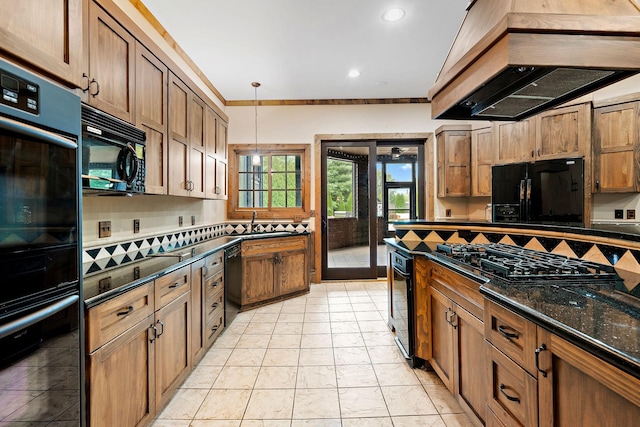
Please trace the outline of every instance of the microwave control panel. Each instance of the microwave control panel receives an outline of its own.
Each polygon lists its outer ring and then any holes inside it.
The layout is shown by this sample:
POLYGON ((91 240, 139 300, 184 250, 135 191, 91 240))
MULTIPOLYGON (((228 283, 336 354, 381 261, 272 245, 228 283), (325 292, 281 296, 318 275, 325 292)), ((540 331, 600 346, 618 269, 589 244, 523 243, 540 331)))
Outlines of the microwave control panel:
POLYGON ((0 86, 2 90, 2 96, 0 103, 20 110, 31 114, 38 115, 40 102, 39 101, 40 90, 38 85, 28 81, 4 70, 0 69, 0 86))

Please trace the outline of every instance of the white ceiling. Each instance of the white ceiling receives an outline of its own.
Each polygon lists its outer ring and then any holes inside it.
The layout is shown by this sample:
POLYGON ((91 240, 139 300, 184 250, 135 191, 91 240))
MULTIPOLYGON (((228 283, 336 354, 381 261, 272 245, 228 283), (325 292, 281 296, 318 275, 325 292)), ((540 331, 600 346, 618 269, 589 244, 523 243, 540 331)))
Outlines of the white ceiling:
POLYGON ((259 100, 297 100, 407 98, 425 97, 436 77, 463 19, 469 0, 142 0, 146 6, 204 73, 227 101, 254 100, 254 90, 250 82, 259 81, 262 85, 258 90, 259 100), (391 23, 382 21, 381 15, 390 7, 402 7, 407 13, 401 21, 391 23), (352 67, 361 70, 360 78, 351 78, 346 75, 352 67))

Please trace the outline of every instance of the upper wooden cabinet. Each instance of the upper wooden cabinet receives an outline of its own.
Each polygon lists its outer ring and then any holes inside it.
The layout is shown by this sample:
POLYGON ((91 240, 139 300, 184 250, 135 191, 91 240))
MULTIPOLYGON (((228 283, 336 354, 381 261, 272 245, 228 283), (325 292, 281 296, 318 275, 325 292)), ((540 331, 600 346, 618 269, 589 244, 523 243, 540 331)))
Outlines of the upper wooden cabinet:
POLYGON ((211 108, 207 107, 205 114, 204 126, 205 130, 206 162, 205 197, 211 199, 227 199, 227 157, 226 124, 222 120, 211 108))
POLYGON ((205 154, 206 149, 205 140, 205 111, 206 107, 203 101, 193 93, 190 93, 190 105, 188 113, 189 117, 189 131, 188 135, 189 143, 189 166, 190 196, 194 197, 205 198, 206 163, 205 154))
POLYGON ((471 196, 491 196, 491 185, 492 177, 491 173, 492 161, 492 127, 476 129, 471 132, 471 196))
POLYGON ((470 195, 471 130, 469 125, 446 125, 436 129, 437 157, 437 175, 438 197, 457 197, 470 195))
POLYGON ((593 192, 636 192, 640 191, 640 143, 640 101, 635 101, 614 105, 595 108, 593 120, 593 192))
POLYGON ((526 162, 533 161, 534 148, 535 144, 535 117, 517 122, 494 122, 492 131, 493 135, 493 163, 497 165, 504 164, 526 162))
POLYGON ((536 116, 536 143, 535 160, 540 160, 570 157, 583 157, 589 149, 591 133, 591 111, 590 104, 578 104, 542 112, 536 116))
POLYGON ((89 18, 88 27, 89 31, 88 62, 88 89, 85 93, 85 101, 99 109, 118 117, 130 123, 134 123, 134 105, 135 59, 136 43, 133 36, 104 10, 94 2, 89 1, 89 18))
POLYGON ((145 156, 146 166, 146 193, 157 194, 167 194, 167 97, 168 69, 162 62, 140 43, 136 43, 136 126, 145 131, 147 140, 145 156))
POLYGON ((63 81, 73 87, 82 87, 87 84, 82 78, 83 61, 82 56, 83 25, 82 8, 84 0, 64 0, 54 1, 28 0, 0 2, 0 51, 15 57, 19 60, 25 62, 57 80, 63 81))

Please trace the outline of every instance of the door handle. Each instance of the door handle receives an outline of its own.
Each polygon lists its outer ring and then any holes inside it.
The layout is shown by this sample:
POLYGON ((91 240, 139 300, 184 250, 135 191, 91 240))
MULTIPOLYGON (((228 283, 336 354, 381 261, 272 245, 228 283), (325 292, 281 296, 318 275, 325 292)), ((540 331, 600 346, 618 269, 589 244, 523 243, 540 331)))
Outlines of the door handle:
POLYGON ((156 338, 160 338, 163 335, 164 331, 164 324, 161 320, 157 320, 157 322, 156 323, 162 326, 162 329, 160 333, 156 335, 156 338))
POLYGON ((539 356, 542 351, 546 351, 547 349, 546 345, 544 344, 543 344, 535 350, 535 366, 537 370, 541 373, 543 377, 547 377, 547 373, 546 371, 541 369, 539 363, 539 356))

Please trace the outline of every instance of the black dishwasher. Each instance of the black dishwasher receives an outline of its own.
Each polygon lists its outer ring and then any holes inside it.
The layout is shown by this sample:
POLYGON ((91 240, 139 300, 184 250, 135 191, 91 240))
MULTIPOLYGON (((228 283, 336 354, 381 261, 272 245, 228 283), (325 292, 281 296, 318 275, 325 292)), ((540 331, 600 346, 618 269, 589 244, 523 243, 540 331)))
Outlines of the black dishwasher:
POLYGON ((225 326, 230 325, 239 311, 241 299, 242 283, 242 271, 241 248, 241 244, 239 243, 225 249, 225 326))
POLYGON ((413 257, 409 254, 397 252, 392 252, 392 309, 396 336, 395 340, 411 367, 417 367, 422 365, 422 360, 414 356, 414 309, 413 274, 413 257))

